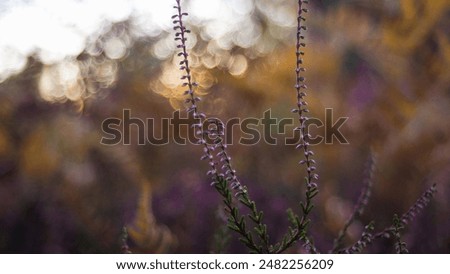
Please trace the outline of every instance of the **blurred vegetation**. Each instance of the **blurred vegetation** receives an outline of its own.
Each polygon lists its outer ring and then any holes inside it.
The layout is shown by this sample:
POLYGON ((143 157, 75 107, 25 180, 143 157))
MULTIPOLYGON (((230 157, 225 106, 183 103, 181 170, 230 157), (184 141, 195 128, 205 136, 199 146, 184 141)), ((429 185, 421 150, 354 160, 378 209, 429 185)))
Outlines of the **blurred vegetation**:
MULTIPOLYGON (((182 146, 172 143, 164 146, 138 145, 136 128, 132 132, 133 145, 104 146, 100 144, 102 120, 111 117, 122 117, 122 109, 130 109, 133 117, 162 119, 171 116, 174 109, 183 106, 177 81, 176 62, 172 58, 173 49, 162 55, 158 49, 168 49, 160 43, 171 43, 173 33, 163 33, 156 37, 133 38, 133 28, 130 19, 112 25, 98 41, 115 38, 130 41, 124 55, 117 59, 106 54, 100 43, 96 52, 88 48, 76 58, 53 64, 44 64, 36 57, 30 56, 25 70, 0 82, 0 253, 120 253, 122 226, 128 226, 131 250, 137 252, 209 253, 224 222, 219 198, 205 176, 207 166, 199 160, 201 149, 193 145, 182 146)), ((364 163, 372 149, 375 154, 374 191, 364 216, 351 227, 346 243, 357 240, 366 224, 373 220, 377 229, 391 224, 393 213, 402 214, 430 184, 437 183, 438 193, 430 205, 405 232, 404 240, 410 253, 450 253, 450 109, 450 0, 407 0, 385 1, 349 0, 345 1, 313 1, 309 15, 305 64, 310 95, 308 100, 314 116, 324 119, 324 108, 333 108, 335 116, 350 117, 342 130, 350 145, 324 144, 314 147, 320 176, 319 193, 311 227, 316 245, 322 250, 328 250, 350 214, 364 179, 364 163)), ((271 108, 276 118, 293 117, 289 110, 295 105, 294 75, 294 27, 280 20, 279 12, 287 19, 295 9, 295 1, 272 1, 256 1, 255 9, 248 17, 260 34, 247 46, 237 32, 227 34, 228 45, 220 39, 207 37, 207 25, 193 25, 196 41, 191 58, 203 97, 200 107, 210 115, 225 119, 232 117, 262 117, 264 111, 271 108)), ((297 164, 300 156, 292 146, 261 144, 251 146, 230 145, 236 169, 264 213, 274 240, 281 237, 287 224, 285 210, 289 207, 297 208, 303 189, 301 170, 297 164)), ((383 253, 395 252, 391 240, 374 245, 369 251, 383 253)), ((244 252, 235 239, 224 252, 244 252)))

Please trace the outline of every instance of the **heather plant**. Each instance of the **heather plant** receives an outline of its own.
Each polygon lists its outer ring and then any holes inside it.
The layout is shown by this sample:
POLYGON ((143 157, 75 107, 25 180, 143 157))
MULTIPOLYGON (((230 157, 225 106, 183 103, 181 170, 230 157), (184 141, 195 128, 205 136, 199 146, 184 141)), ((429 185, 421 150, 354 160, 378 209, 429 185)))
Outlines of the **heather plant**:
MULTIPOLYGON (((267 252, 265 238, 273 252, 322 252, 341 253, 372 252, 449 253, 450 146, 449 93, 450 38, 448 30, 449 0, 345 1, 310 1, 310 14, 302 13, 307 19, 308 32, 300 28, 306 48, 299 43, 301 63, 297 65, 296 46, 297 0, 183 1, 183 25, 193 31, 185 34, 189 65, 194 94, 198 114, 205 113, 202 123, 211 125, 205 140, 210 147, 214 165, 224 181, 217 182, 212 174, 205 176, 210 158, 198 162, 205 145, 180 145, 177 137, 194 136, 195 131, 185 125, 201 123, 184 112, 182 89, 178 64, 185 56, 173 56, 176 44, 170 18, 174 1, 125 1, 117 8, 69 0, 75 5, 61 5, 56 8, 41 1, 30 3, 7 3, 0 17, 2 35, 0 69, 0 247, 1 253, 106 253, 123 252, 208 253, 246 252, 248 248, 237 238, 251 239, 256 252, 267 252), (341 128, 350 145, 316 145, 310 139, 311 163, 320 179, 311 179, 320 192, 309 201, 313 207, 307 217, 306 236, 291 244, 303 215, 300 200, 306 205, 307 165, 303 147, 293 148, 302 143, 299 116, 296 97, 299 91, 308 104, 301 107, 304 123, 314 126, 314 121, 326 121, 323 109, 332 109, 335 115, 350 118, 341 128), (277 143, 255 142, 250 146, 229 143, 249 135, 229 129, 229 121, 257 117, 259 124, 254 127, 265 141, 267 136, 261 113, 269 109, 279 124, 268 126, 279 129, 284 121, 289 120, 283 133, 270 131, 277 143), (100 140, 112 136, 104 131, 104 122, 118 119, 123 123, 110 125, 121 138, 117 145, 103 145, 100 140), (230 211, 216 188, 229 197, 229 207, 237 209, 238 232, 229 228, 230 211), (428 206, 434 187, 421 198, 422 188, 437 182, 439 192, 428 206), (250 208, 240 201, 239 186, 247 191, 250 208), (179 131, 169 121, 177 114, 183 121, 179 131), (299 143, 283 145, 279 141, 292 134, 299 143), (17 16, 17 12, 26 10, 37 16, 17 16), (58 35, 48 29, 49 18, 58 35), (82 19, 73 12, 87 11, 82 19), (168 140, 163 145, 147 140, 168 140), (118 240, 123 225, 128 228, 118 240), (71 18, 58 20, 64 14, 71 18)), ((310 134, 331 137, 322 128, 314 127, 310 134)), ((204 127, 194 126, 198 132, 204 127)))
MULTIPOLYGON (((310 216, 314 206, 314 198, 319 193, 318 186, 319 177, 313 152, 310 143, 311 137, 306 126, 309 111, 306 99, 307 93, 306 79, 304 75, 306 70, 303 65, 304 47, 306 47, 304 32, 308 29, 305 25, 308 1, 298 0, 298 7, 295 52, 295 81, 296 107, 292 109, 292 113, 297 113, 298 125, 294 130, 299 132, 300 138, 296 148, 301 151, 302 158, 299 162, 306 174, 304 178, 305 189, 304 200, 300 202, 299 213, 289 208, 287 213, 290 224, 285 235, 278 241, 270 240, 267 226, 264 222, 264 212, 258 209, 256 202, 252 200, 248 187, 241 183, 236 171, 232 165, 232 159, 223 138, 225 129, 223 124, 220 120, 207 117, 206 113, 200 111, 198 104, 201 100, 196 94, 196 89, 199 85, 193 78, 186 43, 190 30, 186 27, 184 19, 189 14, 182 10, 181 0, 176 0, 175 10, 176 14, 172 17, 177 45, 179 61, 179 67, 183 74, 181 78, 181 84, 185 89, 187 111, 195 121, 192 125, 198 137, 198 143, 204 149, 200 160, 207 160, 209 167, 206 175, 210 177, 211 183, 221 197, 227 217, 227 227, 239 235, 239 240, 253 253, 284 253, 300 241, 309 253, 318 253, 309 230, 310 216)), ((376 239, 393 237, 395 241, 395 249, 397 253, 407 253, 406 243, 401 240, 401 233, 405 226, 414 219, 417 215, 429 202, 436 190, 435 184, 423 194, 406 213, 399 217, 394 215, 393 224, 379 232, 375 232, 375 225, 373 221, 366 225, 359 240, 347 247, 343 247, 343 241, 349 228, 356 219, 360 218, 369 201, 373 184, 373 176, 375 164, 374 156, 372 154, 367 166, 367 176, 353 211, 334 241, 332 249, 328 252, 337 253, 360 253, 376 239)))

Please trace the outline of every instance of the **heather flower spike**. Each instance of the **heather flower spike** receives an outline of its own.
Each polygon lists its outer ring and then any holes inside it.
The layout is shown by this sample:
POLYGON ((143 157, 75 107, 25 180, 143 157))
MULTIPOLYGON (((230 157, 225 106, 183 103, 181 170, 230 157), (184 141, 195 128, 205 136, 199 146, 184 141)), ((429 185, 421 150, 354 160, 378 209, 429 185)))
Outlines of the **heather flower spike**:
MULTIPOLYGON (((241 234, 240 240, 251 250, 258 253, 270 253, 269 246, 267 228, 262 222, 262 212, 257 210, 255 202, 251 200, 246 187, 242 186, 236 175, 236 171, 231 167, 231 159, 226 150, 226 146, 223 142, 224 128, 223 124, 215 119, 214 122, 217 127, 213 130, 203 129, 196 132, 200 137, 199 143, 203 144, 204 148, 204 154, 200 159, 208 161, 210 168, 206 175, 211 176, 213 181, 211 185, 215 186, 216 190, 225 198, 224 202, 229 215, 229 228, 241 234), (249 217, 255 224, 255 229, 258 236, 261 239, 262 245, 257 245, 253 239, 251 232, 247 230, 244 217, 240 215, 238 208, 234 205, 229 187, 236 192, 235 196, 239 198, 239 201, 251 210, 249 217), (219 172, 217 167, 218 163, 215 159, 213 152, 216 148, 220 149, 219 161, 223 164, 222 169, 225 174, 219 172), (207 136, 216 138, 214 144, 208 144, 206 141, 207 136)), ((186 43, 187 39, 186 34, 190 32, 183 24, 183 18, 189 14, 182 12, 180 0, 176 0, 176 6, 174 6, 177 12, 172 18, 175 25, 173 29, 176 31, 175 37, 175 41, 178 42, 177 48, 182 50, 176 55, 183 58, 179 63, 180 69, 185 74, 179 79, 182 80, 182 86, 189 88, 184 92, 188 97, 185 101, 188 105, 187 110, 197 121, 193 128, 202 128, 197 125, 203 125, 206 120, 206 115, 198 111, 198 107, 196 103, 202 99, 195 96, 194 88, 199 85, 192 80, 192 76, 188 58, 189 55, 186 48, 186 43)))
POLYGON ((367 246, 373 242, 374 238, 372 232, 374 229, 374 223, 372 222, 365 226, 365 227, 361 237, 355 244, 348 248, 343 250, 339 251, 339 253, 345 253, 350 254, 361 253, 367 246))
POLYGON ((302 214, 301 218, 296 215, 291 211, 289 218, 294 227, 288 227, 288 233, 283 236, 281 243, 275 246, 275 253, 282 253, 296 242, 302 240, 310 253, 318 253, 317 249, 313 244, 312 240, 307 236, 307 227, 310 221, 308 217, 314 206, 311 201, 318 193, 318 185, 314 182, 318 180, 319 176, 316 172, 315 160, 311 159, 314 154, 311 149, 308 141, 311 136, 308 132, 305 124, 308 118, 305 114, 309 112, 308 105, 305 99, 307 86, 304 83, 307 79, 301 74, 307 70, 302 66, 303 62, 302 56, 304 55, 302 48, 307 46, 304 40, 303 30, 307 30, 303 23, 307 20, 304 15, 308 10, 303 6, 309 1, 298 0, 297 28, 296 41, 296 69, 295 67, 296 82, 294 86, 297 96, 297 107, 290 111, 298 114, 299 125, 293 131, 299 131, 301 136, 299 144, 296 145, 296 149, 302 149, 303 159, 299 161, 300 165, 304 166, 306 172, 305 183, 306 184, 305 201, 300 203, 302 214))
POLYGON ((284 235, 281 242, 274 247, 276 253, 282 253, 296 242, 302 240, 310 253, 319 253, 307 235, 307 227, 310 221, 308 216, 313 208, 312 200, 318 193, 318 188, 316 182, 320 176, 315 171, 315 161, 311 158, 314 154, 310 148, 308 140, 312 136, 308 134, 305 122, 309 119, 305 114, 309 112, 308 105, 305 99, 307 86, 304 83, 307 79, 301 74, 307 70, 302 66, 303 62, 302 56, 304 55, 302 48, 307 46, 305 45, 303 32, 307 28, 303 25, 306 20, 304 16, 307 10, 303 5, 308 3, 308 1, 298 0, 297 28, 296 43, 296 69, 295 67, 296 82, 294 86, 297 94, 297 107, 291 110, 292 113, 297 113, 300 126, 295 127, 294 131, 299 131, 301 138, 300 143, 296 145, 296 149, 301 149, 303 153, 304 158, 298 162, 304 166, 306 171, 305 183, 306 185, 305 202, 301 202, 302 217, 300 218, 291 211, 289 218, 294 227, 288 227, 288 233, 284 235))
POLYGON ((409 223, 414 220, 414 219, 429 203, 436 192, 437 191, 436 184, 433 184, 428 190, 424 192, 414 204, 409 209, 405 214, 404 213, 400 219, 400 220, 403 225, 407 225, 409 223))
POLYGON ((182 80, 182 86, 188 88, 184 93, 189 97, 184 101, 187 105, 188 103, 187 112, 192 114, 192 116, 197 120, 193 127, 201 129, 196 132, 199 136, 200 140, 199 143, 203 145, 204 149, 204 155, 200 158, 203 160, 208 160, 210 169, 207 173, 215 182, 218 179, 219 175, 217 168, 217 162, 215 162, 212 151, 213 149, 205 140, 208 134, 206 130, 201 130, 204 121, 206 117, 204 114, 199 112, 196 102, 201 101, 197 96, 196 98, 194 89, 197 85, 192 79, 191 70, 190 68, 186 46, 187 39, 186 34, 190 32, 183 24, 183 17, 189 15, 183 11, 182 13, 180 0, 176 0, 177 5, 173 7, 176 9, 177 13, 172 16, 173 22, 175 24, 174 29, 176 32, 175 37, 175 41, 178 42, 177 47, 182 50, 176 55, 183 58, 179 63, 180 64, 180 68, 184 73, 180 80, 182 80))
POLYGON ((312 165, 315 163, 310 160, 314 154, 311 150, 308 141, 308 137, 309 137, 305 123, 308 119, 305 113, 309 112, 305 98, 307 94, 306 93, 307 86, 303 84, 307 79, 301 74, 306 70, 302 65, 303 62, 302 57, 304 53, 301 48, 306 47, 306 43, 301 41, 304 39, 304 35, 302 35, 302 31, 306 29, 302 22, 306 21, 306 18, 302 15, 308 11, 302 6, 309 2, 307 1, 298 0, 298 5, 297 26, 296 59, 297 60, 295 69, 296 77, 296 82, 295 87, 297 95, 297 108, 292 111, 298 114, 300 124, 297 128, 300 132, 301 140, 297 148, 302 148, 305 159, 299 163, 306 164, 307 178, 307 184, 311 184, 316 177, 313 172, 316 168, 312 165))
MULTIPOLYGON (((436 184, 434 184, 424 192, 408 210, 408 211, 399 218, 399 222, 404 226, 408 225, 411 222, 417 217, 420 213, 430 202, 432 198, 437 191, 436 184)), ((389 238, 392 232, 396 230, 395 225, 389 227, 378 233, 373 237, 377 238, 389 238)))
POLYGON ((370 223, 365 229, 360 239, 354 245, 349 248, 338 251, 338 253, 359 253, 376 239, 383 238, 390 238, 392 235, 396 241, 395 247, 397 252, 402 253, 407 253, 406 243, 402 242, 400 238, 400 231, 416 217, 429 203, 431 199, 436 192, 436 184, 433 184, 430 188, 425 191, 409 209, 408 211, 399 218, 394 215, 393 225, 388 227, 381 231, 375 234, 370 233, 374 230, 373 223, 370 223))
POLYGON ((373 185, 373 180, 375 168, 375 156, 371 152, 366 168, 366 177, 363 183, 363 186, 360 194, 351 216, 349 217, 341 231, 339 232, 338 236, 334 241, 333 246, 332 253, 334 253, 341 247, 343 239, 346 235, 347 231, 351 224, 363 214, 364 210, 368 203, 370 198, 373 185))

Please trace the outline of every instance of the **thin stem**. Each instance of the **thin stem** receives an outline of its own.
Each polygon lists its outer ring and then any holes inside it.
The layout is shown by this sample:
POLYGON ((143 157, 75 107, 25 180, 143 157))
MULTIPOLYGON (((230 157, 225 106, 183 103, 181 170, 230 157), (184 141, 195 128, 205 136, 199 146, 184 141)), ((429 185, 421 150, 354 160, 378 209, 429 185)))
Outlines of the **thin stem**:
POLYGON ((395 240, 395 242, 394 246, 397 254, 404 254, 409 253, 408 248, 407 250, 406 242, 402 241, 401 237, 401 233, 404 228, 404 226, 396 214, 395 213, 393 220, 393 226, 394 230, 393 230, 392 234, 395 240))
POLYGON ((361 237, 357 242, 347 249, 341 250, 337 253, 345 253, 350 254, 361 253, 366 247, 372 243, 374 239, 374 234, 373 236, 372 232, 374 229, 373 221, 366 226, 365 227, 361 237))
POLYGON ((193 117, 197 120, 197 123, 193 124, 193 127, 197 129, 197 133, 200 135, 200 139, 198 143, 203 145, 204 154, 201 159, 208 159, 210 168, 207 174, 211 176, 213 180, 212 184, 218 180, 220 176, 217 169, 217 162, 214 161, 214 157, 212 152, 213 148, 206 142, 209 132, 206 130, 202 130, 203 123, 206 118, 205 114, 198 111, 197 103, 201 99, 195 96, 194 88, 198 86, 198 83, 194 82, 191 73, 188 57, 189 55, 186 48, 186 40, 187 42, 186 34, 190 32, 183 24, 183 17, 189 14, 182 12, 180 0, 176 0, 177 5, 173 7, 177 10, 177 14, 172 17, 176 34, 175 39, 178 43, 177 48, 182 50, 177 55, 183 58, 179 63, 180 69, 185 73, 180 79, 183 81, 182 86, 187 88, 184 95, 189 95, 185 102, 190 105, 187 109, 188 113, 192 113, 193 117))
POLYGON ((306 78, 302 75, 306 70, 303 66, 303 61, 302 57, 305 53, 301 50, 307 45, 304 41, 303 31, 306 31, 306 26, 302 23, 307 20, 302 14, 307 13, 307 9, 302 6, 309 1, 299 0, 298 3, 297 28, 296 43, 296 67, 295 71, 296 75, 296 82, 295 87, 297 95, 297 107, 291 111, 298 114, 300 126, 294 129, 300 131, 300 144, 296 147, 303 150, 304 158, 300 163, 306 165, 307 183, 309 184, 318 179, 318 174, 314 173, 316 169, 315 164, 316 162, 311 158, 314 154, 310 149, 310 145, 308 141, 311 137, 309 133, 306 124, 308 118, 305 114, 309 112, 305 98, 307 96, 306 91, 307 87, 305 84, 306 78))
POLYGON ((351 216, 349 217, 341 231, 339 232, 338 236, 334 241, 333 247, 330 253, 335 253, 342 246, 342 242, 347 233, 347 231, 351 224, 363 214, 364 210, 368 203, 371 194, 371 190, 373 185, 373 177, 375 165, 375 160, 373 154, 371 154, 367 166, 366 172, 367 176, 363 183, 363 187, 360 194, 351 216))
POLYGON ((184 94, 189 96, 185 102, 189 104, 187 111, 192 114, 197 121, 193 126, 198 131, 196 132, 200 137, 199 144, 203 145, 204 154, 200 159, 209 161, 210 168, 206 175, 211 175, 212 179, 211 185, 214 185, 216 189, 223 198, 227 210, 230 214, 228 221, 229 227, 237 232, 242 236, 241 240, 253 251, 259 253, 268 253, 268 236, 266 226, 261 222, 262 218, 262 214, 256 208, 255 202, 250 199, 246 188, 242 186, 237 178, 235 170, 231 166, 231 157, 227 154, 225 145, 220 135, 223 135, 223 126, 215 131, 202 128, 206 119, 206 115, 198 110, 197 102, 201 99, 195 96, 195 87, 199 86, 192 78, 186 46, 186 34, 190 32, 183 24, 183 17, 189 14, 182 12, 180 0, 176 0, 177 5, 173 7, 178 11, 172 18, 175 25, 174 30, 177 31, 175 39, 179 43, 176 47, 182 50, 177 55, 183 58, 179 65, 184 74, 181 78, 183 87, 188 87, 184 94), (246 230, 246 224, 244 218, 233 203, 228 187, 227 180, 230 180, 232 188, 238 190, 236 195, 240 197, 240 201, 244 204, 251 205, 251 210, 252 214, 249 217, 257 224, 256 229, 264 244, 264 248, 257 246, 254 242, 251 233, 246 230), (213 150, 218 147, 221 149, 219 157, 222 156, 221 161, 225 163, 223 168, 225 171, 225 175, 218 172, 217 163, 213 154, 213 150), (216 136, 217 138, 214 145, 209 145, 206 138, 216 136), (224 176, 228 176, 226 180, 224 176))
POLYGON ((259 253, 264 253, 261 247, 257 246, 254 241, 251 233, 247 229, 245 221, 243 216, 239 213, 239 209, 233 204, 232 194, 228 187, 225 179, 221 178, 214 186, 219 193, 224 199, 225 209, 228 213, 228 227, 236 232, 241 235, 240 241, 246 245, 252 252, 259 253))
MULTIPOLYGON (((408 210, 407 212, 403 214, 399 221, 404 227, 411 222, 429 203, 436 192, 436 184, 433 184, 430 188, 425 191, 408 210)), ((375 234, 366 235, 365 236, 363 232, 363 236, 354 246, 358 244, 361 246, 358 242, 363 241, 363 248, 364 248, 373 242, 374 240, 382 238, 388 238, 396 231, 395 224, 390 226, 375 234)), ((348 253, 352 251, 352 247, 338 251, 338 253, 348 253)), ((361 253, 362 249, 357 249, 361 253)))
POLYGON ((299 126, 294 129, 300 132, 300 142, 295 148, 302 149, 304 157, 299 163, 305 166, 306 171, 305 184, 306 184, 305 201, 301 203, 302 215, 301 219, 295 215, 296 225, 295 229, 290 228, 288 234, 284 236, 282 242, 275 253, 281 253, 294 244, 297 240, 305 240, 310 247, 310 251, 317 251, 307 236, 307 227, 310 221, 308 216, 313 208, 312 200, 318 193, 318 186, 314 181, 318 180, 319 176, 316 172, 315 161, 311 158, 314 154, 310 147, 309 140, 311 136, 308 132, 306 122, 308 118, 306 114, 309 110, 305 99, 307 86, 305 84, 306 80, 302 73, 306 71, 303 65, 303 61, 302 57, 304 53, 302 49, 307 46, 304 40, 303 32, 307 29, 303 22, 307 19, 303 16, 308 10, 303 5, 309 2, 305 0, 298 0, 297 26, 296 43, 296 67, 295 71, 296 77, 296 81, 295 88, 297 96, 297 107, 291 111, 298 114, 299 126))
POLYGON ((217 135, 215 141, 216 147, 220 150, 217 155, 220 159, 223 164, 222 168, 225 174, 226 179, 229 183, 231 188, 236 191, 235 195, 239 197, 239 201, 249 209, 251 213, 247 216, 252 220, 255 225, 255 229, 256 233, 260 239, 262 244, 261 250, 265 253, 271 253, 268 233, 267 232, 267 226, 262 222, 263 218, 263 212, 258 210, 255 202, 251 199, 246 187, 242 185, 240 181, 236 175, 236 171, 232 168, 231 159, 226 150, 227 146, 223 141, 224 131, 224 124, 216 119, 215 124, 217 128, 217 135))

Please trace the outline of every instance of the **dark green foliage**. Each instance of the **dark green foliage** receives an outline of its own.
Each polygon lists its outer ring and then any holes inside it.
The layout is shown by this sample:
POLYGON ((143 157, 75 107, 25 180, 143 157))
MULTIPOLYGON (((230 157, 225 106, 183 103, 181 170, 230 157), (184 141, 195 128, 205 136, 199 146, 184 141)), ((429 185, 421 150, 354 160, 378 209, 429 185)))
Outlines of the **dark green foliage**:
POLYGON ((249 248, 251 252, 258 253, 263 253, 263 247, 258 245, 253 239, 251 232, 247 229, 247 225, 244 216, 240 214, 239 209, 234 205, 233 198, 231 191, 228 187, 227 181, 222 178, 218 178, 218 181, 214 185, 219 194, 223 197, 223 202, 225 206, 225 209, 228 214, 228 228, 240 234, 239 240, 249 248))

